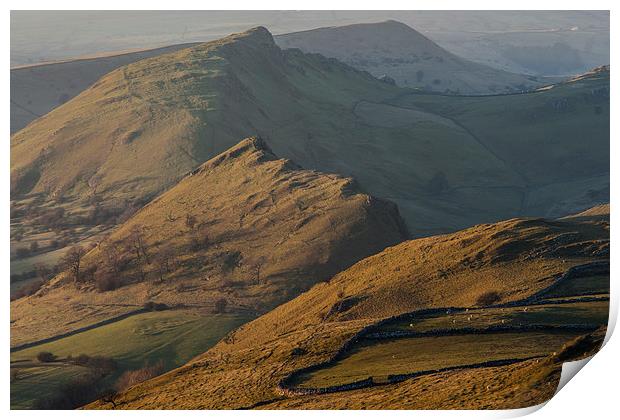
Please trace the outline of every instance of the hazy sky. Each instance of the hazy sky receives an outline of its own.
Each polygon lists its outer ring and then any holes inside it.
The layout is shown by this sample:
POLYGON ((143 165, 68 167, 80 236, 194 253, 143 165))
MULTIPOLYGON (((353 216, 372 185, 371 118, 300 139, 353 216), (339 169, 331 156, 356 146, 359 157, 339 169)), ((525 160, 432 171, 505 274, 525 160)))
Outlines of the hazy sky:
POLYGON ((407 24, 424 33, 441 45, 458 53, 474 55, 483 53, 467 45, 492 36, 496 38, 519 35, 519 42, 529 36, 535 44, 566 39, 574 39, 583 44, 600 44, 600 38, 595 42, 586 40, 597 36, 609 43, 609 12, 575 11, 571 12, 553 11, 490 11, 486 12, 472 11, 461 12, 443 11, 373 11, 367 12, 345 11, 84 11, 11 11, 11 65, 62 59, 105 52, 159 46, 192 41, 205 41, 214 39, 258 25, 263 25, 276 34, 328 26, 395 19, 407 24))

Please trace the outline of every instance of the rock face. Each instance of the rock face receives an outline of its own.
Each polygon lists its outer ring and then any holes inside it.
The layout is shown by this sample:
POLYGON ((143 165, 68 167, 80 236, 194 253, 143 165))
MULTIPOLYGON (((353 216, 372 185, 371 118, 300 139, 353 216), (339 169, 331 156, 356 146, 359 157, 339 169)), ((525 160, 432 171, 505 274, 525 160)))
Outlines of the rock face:
POLYGON ((385 22, 322 28, 276 36, 276 42, 283 48, 298 48, 305 52, 319 53, 328 57, 334 57, 358 69, 367 71, 378 77, 386 74, 400 86, 419 88, 429 91, 459 94, 493 94, 515 92, 531 89, 546 83, 543 79, 525 75, 515 74, 463 59, 447 51, 414 29, 402 23, 391 20, 385 22))
POLYGON ((170 305, 184 304, 214 309, 216 301, 225 299, 228 312, 240 311, 262 313, 310 288, 313 284, 325 280, 361 259, 407 239, 408 234, 395 204, 361 193, 352 179, 303 169, 291 161, 277 158, 263 140, 250 137, 200 166, 172 188, 148 204, 84 257, 82 266, 98 268, 90 278, 85 274, 80 282, 61 274, 34 296, 14 301, 11 308, 13 345, 44 338, 97 322, 140 306, 149 300, 170 305))

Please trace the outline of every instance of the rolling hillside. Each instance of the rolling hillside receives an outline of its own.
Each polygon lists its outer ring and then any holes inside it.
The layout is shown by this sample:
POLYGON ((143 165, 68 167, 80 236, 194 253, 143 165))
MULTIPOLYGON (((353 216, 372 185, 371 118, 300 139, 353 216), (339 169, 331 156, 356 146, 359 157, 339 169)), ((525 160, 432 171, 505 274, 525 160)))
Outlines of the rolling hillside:
POLYGON ((277 47, 267 29, 257 28, 241 34, 130 64, 111 72, 88 89, 11 137, 11 179, 14 204, 38 196, 46 207, 62 205, 70 215, 85 210, 94 199, 105 207, 138 207, 208 159, 234 145, 241 138, 257 134, 266 139, 277 155, 292 159, 304 167, 355 177, 366 192, 396 202, 414 237, 449 232, 479 223, 526 215, 549 215, 573 213, 608 200, 609 72, 604 70, 546 90, 522 95, 502 95, 480 98, 426 95, 387 84, 335 60, 277 47))
POLYGON ((250 138, 203 164, 175 186, 148 204, 85 255, 80 262, 82 268, 77 277, 64 271, 34 295, 13 301, 11 305, 11 341, 13 346, 44 339, 83 328, 140 309, 148 301, 166 304, 170 307, 188 307, 211 311, 256 316, 290 299, 363 258, 406 239, 408 234, 395 204, 362 194, 352 179, 303 169, 288 160, 277 158, 261 139, 250 138))
MULTIPOLYGON (((37 96, 42 112, 20 108, 35 119, 11 135, 11 353, 12 406, 29 408, 57 394, 86 369, 74 362, 73 353, 115 358, 115 371, 97 382, 104 390, 126 371, 140 368, 145 361, 175 370, 129 388, 119 387, 88 408, 154 409, 357 408, 514 408, 541 403, 552 395, 562 362, 590 355, 600 345, 609 314, 610 67, 603 66, 567 80, 541 87, 541 81, 461 60, 404 24, 389 22, 322 29, 274 37, 262 26, 215 41, 55 65, 63 75, 61 86, 44 79, 42 67, 20 69, 25 78, 15 81, 26 104, 37 96), (36 359, 40 351, 51 351, 56 357, 36 359), (80 64, 85 77, 74 75, 80 64)), ((72 408, 103 394, 96 389, 72 408)))
MULTIPOLYGON (((549 349, 533 359, 514 360, 501 367, 490 365, 434 372, 395 384, 332 393, 303 395, 284 386, 295 372, 312 372, 311 366, 338 367, 327 362, 354 344, 362 332, 383 331, 378 327, 399 321, 413 327, 423 316, 442 318, 453 328, 454 313, 461 312, 466 323, 479 315, 466 313, 473 307, 482 315, 493 309, 499 314, 522 317, 528 309, 536 310, 537 305, 557 305, 557 294, 548 292, 569 281, 589 282, 591 274, 573 267, 592 263, 604 266, 609 256, 609 224, 599 218, 579 220, 515 219, 489 225, 480 225, 452 234, 408 241, 365 259, 331 279, 237 330, 206 353, 183 367, 135 387, 116 398, 117 408, 129 409, 148 408, 326 408, 450 408, 450 390, 458 390, 462 397, 455 403, 461 408, 516 408, 540 403, 551 397, 558 380, 561 361, 570 359, 567 349, 589 339, 579 338, 571 345, 570 333, 563 351, 551 357, 549 349), (494 292, 494 299, 482 304, 482 297, 494 292), (423 389, 434 388, 440 384, 436 392, 417 392, 423 389), (411 312, 411 321, 401 317, 411 312), (568 277, 568 272, 581 273, 568 277), (514 306, 519 301, 524 309, 514 306)), ((565 290, 568 301, 577 303, 588 299, 565 290)), ((573 358, 595 350, 596 346, 592 344, 572 353, 573 358)), ((90 407, 111 408, 109 403, 97 402, 90 407)), ((551 313, 542 312, 542 322, 548 322, 551 313)), ((515 324, 516 332, 522 327, 522 320, 515 324)), ((358 362, 355 369, 365 367, 358 362)))
MULTIPOLYGON (((519 181, 514 185, 491 189, 479 186, 469 180, 452 184, 448 176, 443 191, 436 196, 447 198, 448 192, 455 196, 463 194, 460 200, 464 203, 477 196, 494 208, 497 204, 489 201, 495 199, 513 208, 515 216, 540 216, 554 218, 578 212, 609 201, 609 142, 610 136, 609 105, 610 66, 603 66, 576 78, 526 94, 493 96, 484 98, 468 97, 454 97, 448 102, 446 98, 427 95, 404 95, 386 102, 395 108, 377 106, 368 113, 389 112, 395 109, 421 110, 439 115, 456 123, 464 129, 496 158, 503 162, 511 173, 517 174, 519 181)), ((397 201, 402 212, 407 215, 408 203, 397 201)))
POLYGON ((384 22, 322 28, 276 36, 276 42, 282 48, 298 48, 305 52, 320 54, 338 59, 358 69, 367 71, 377 77, 386 76, 394 80, 399 86, 416 88, 428 91, 457 94, 495 94, 525 91, 549 82, 550 79, 512 73, 469 61, 447 51, 414 29, 400 22, 390 20, 384 22))
MULTIPOLYGON (((464 60, 445 51, 412 29, 393 21, 382 23, 320 29, 276 36, 276 43, 283 48, 297 48, 309 52, 317 52, 329 57, 335 57, 354 67, 368 71, 377 77, 386 74, 396 78, 400 85, 442 92, 446 90, 463 93, 496 93, 540 85, 538 79, 500 71, 464 60), (418 71, 426 72, 429 77, 420 76, 420 81, 416 75, 418 71), (439 79, 442 83, 434 84, 434 79, 439 79), (413 63, 415 57, 423 57, 413 63)), ((121 53, 114 53, 98 56, 11 68, 11 133, 15 133, 37 118, 44 115, 85 90, 107 73, 121 66, 147 58, 187 48, 199 43, 171 45, 167 47, 121 53)))

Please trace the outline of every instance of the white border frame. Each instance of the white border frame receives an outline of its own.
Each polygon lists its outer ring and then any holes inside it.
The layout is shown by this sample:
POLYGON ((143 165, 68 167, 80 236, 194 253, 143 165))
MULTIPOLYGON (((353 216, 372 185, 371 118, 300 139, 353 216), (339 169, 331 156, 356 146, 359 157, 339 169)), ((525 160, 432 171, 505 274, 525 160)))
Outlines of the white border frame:
MULTIPOLYGON (((241 0, 231 3, 210 1, 178 0, 171 2, 157 0, 148 2, 112 0, 86 3, 75 0, 57 0, 53 2, 39 0, 9 1, 5 3, 8 7, 2 17, 5 81, 2 85, 3 133, 10 133, 9 93, 10 73, 10 19, 9 8, 20 10, 263 10, 416 10, 611 10, 611 68, 616 69, 615 42, 617 35, 617 11, 620 7, 618 2, 593 0, 587 2, 570 0, 560 1, 540 1, 527 0, 502 2, 474 0, 465 1, 449 0, 436 1, 426 0, 409 1, 399 0, 384 0, 380 2, 308 0, 287 1, 279 0, 264 0, 260 2, 241 0)), ((359 417, 379 419, 387 414, 398 419, 421 418, 474 419, 515 417, 533 412, 531 419, 553 418, 572 419, 609 418, 618 408, 616 386, 618 382, 620 346, 618 339, 612 337, 601 351, 589 362, 587 367, 572 380, 552 399, 546 404, 528 409, 497 411, 319 411, 295 411, 294 416, 313 419, 329 419, 359 417)), ((189 412, 149 411, 148 415, 156 419, 162 419, 169 415, 182 416, 187 419, 215 416, 219 418, 285 419, 293 413, 286 411, 252 412, 226 411, 193 411, 189 412)), ((5 203, 0 210, 4 222, 1 227, 3 237, 2 252, 5 264, 9 259, 9 193, 10 144, 7 138, 4 144, 5 152, 0 155, 3 181, 0 188, 5 203)), ((141 412, 50 411, 43 413, 32 411, 11 411, 10 416, 17 418, 29 418, 42 415, 49 419, 81 417, 106 418, 113 416, 136 419, 145 414, 141 412)), ((613 259, 611 265, 611 307, 608 340, 617 320, 619 291, 617 278, 618 266, 613 259)), ((8 321, 10 310, 7 290, 2 301, 4 318, 2 332, 5 342, 0 348, 5 360, 9 359, 10 330, 8 321)), ((614 165, 618 155, 618 146, 611 140, 611 203, 614 210, 616 205, 618 173, 614 165)), ((1 395, 5 409, 9 408, 10 388, 9 363, 1 366, 3 376, 1 395)), ((614 117, 618 97, 611 83, 611 139, 618 139, 618 125, 614 117)), ((9 264, 4 267, 6 287, 8 289, 9 264)), ((612 249, 618 238, 613 228, 611 234, 612 249)), ((612 214, 612 227, 616 223, 612 214)))

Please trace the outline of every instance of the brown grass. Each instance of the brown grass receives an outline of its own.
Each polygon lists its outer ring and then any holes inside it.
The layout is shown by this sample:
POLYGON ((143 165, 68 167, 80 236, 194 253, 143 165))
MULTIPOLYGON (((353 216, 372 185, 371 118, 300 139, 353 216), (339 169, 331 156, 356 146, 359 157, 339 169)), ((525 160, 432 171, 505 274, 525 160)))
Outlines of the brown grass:
POLYGON ((83 278, 76 284, 70 275, 60 275, 36 294, 12 303, 12 344, 17 344, 47 337, 99 321, 140 307, 147 301, 151 300, 171 305, 192 305, 212 310, 219 299, 227 299, 226 312, 262 313, 308 289, 361 259, 405 239, 407 234, 395 205, 361 193, 351 179, 302 169, 291 162, 277 158, 261 140, 252 137, 203 165, 200 169, 146 206, 83 258, 80 267, 97 266, 93 281, 83 278), (203 231, 208 232, 209 243, 197 248, 188 246, 188 239, 203 231), (195 218, 192 228, 187 225, 187 214, 195 218))
POLYGON ((164 363, 160 361, 151 365, 147 365, 142 368, 134 370, 130 370, 123 373, 115 383, 115 391, 124 391, 131 387, 154 377, 164 372, 164 363))
POLYGON ((512 220, 490 225, 480 225, 455 234, 405 242, 360 262, 336 276, 328 283, 319 284, 308 292, 243 326, 206 353, 182 368, 131 389, 119 399, 119 408, 232 408, 253 407, 276 400, 271 407, 326 407, 331 402, 330 408, 361 407, 389 408, 503 408, 524 406, 544 401, 552 395, 560 373, 556 364, 537 380, 533 375, 538 366, 533 361, 506 367, 457 371, 408 381, 405 385, 395 385, 326 396, 285 398, 277 390, 278 382, 295 370, 331 359, 342 345, 363 327, 380 319, 424 308, 475 305, 478 296, 486 290, 498 290, 502 303, 525 298, 548 286, 570 266, 598 259, 600 250, 608 246, 608 230, 598 223, 565 221, 557 222, 538 220, 512 220), (343 297, 359 299, 353 307, 326 318, 328 311, 343 297), (305 352, 293 352, 299 347, 305 352))

